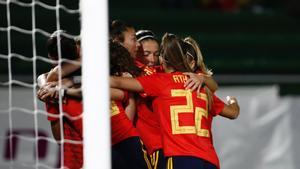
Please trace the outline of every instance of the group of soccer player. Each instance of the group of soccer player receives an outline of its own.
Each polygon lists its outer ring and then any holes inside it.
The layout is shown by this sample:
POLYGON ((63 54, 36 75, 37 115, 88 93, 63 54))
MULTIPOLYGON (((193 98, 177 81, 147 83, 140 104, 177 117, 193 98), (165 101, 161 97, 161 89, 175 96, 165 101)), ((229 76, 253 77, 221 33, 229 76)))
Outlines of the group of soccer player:
MULTIPOLYGON (((110 23, 110 38, 109 43, 110 61, 111 125, 112 157, 112 168, 117 169, 214 169, 220 168, 218 158, 214 149, 211 130, 213 116, 219 115, 231 119, 237 118, 239 114, 239 108, 236 98, 228 97, 226 104, 213 94, 219 87, 212 77, 212 72, 206 68, 200 49, 196 41, 190 37, 182 39, 173 34, 165 33, 160 43, 151 30, 140 30, 136 32, 133 26, 119 20, 115 20, 110 23)), ((40 88, 37 93, 39 99, 46 103, 46 109, 54 138, 62 145, 64 159, 62 165, 66 168, 79 168, 83 167, 82 124, 81 114, 82 116, 81 74, 80 63, 81 59, 80 40, 66 37, 64 31, 57 31, 52 34, 47 43, 48 55, 54 64, 53 69, 46 73, 39 76, 38 81, 40 88), (57 65, 59 58, 63 59, 61 64, 57 65), (61 109, 63 116, 59 115, 61 109)))

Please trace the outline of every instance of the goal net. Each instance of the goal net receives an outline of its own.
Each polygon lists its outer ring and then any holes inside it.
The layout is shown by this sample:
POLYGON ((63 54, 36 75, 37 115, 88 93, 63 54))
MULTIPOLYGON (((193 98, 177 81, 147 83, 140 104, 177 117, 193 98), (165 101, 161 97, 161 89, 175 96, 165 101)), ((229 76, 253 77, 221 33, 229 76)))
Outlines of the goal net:
MULTIPOLYGON (((54 1, 42 0, 0 0, 0 125, 0 169, 15 168, 64 168, 67 158, 73 162, 79 161, 75 154, 83 154, 84 168, 110 168, 110 150, 109 145, 110 139, 108 99, 108 81, 103 85, 103 79, 108 79, 108 59, 107 44, 108 40, 107 25, 107 1, 91 0, 72 0, 58 0, 54 1), (72 39, 80 36, 82 49, 82 87, 83 99, 81 103, 84 112, 74 116, 70 115, 62 103, 65 101, 62 97, 61 65, 63 61, 60 41, 57 40, 58 61, 49 60, 46 45, 47 41, 53 32, 58 30, 66 30, 62 35, 72 39), (57 83, 58 98, 56 102, 58 114, 49 114, 44 103, 37 98, 38 88, 37 79, 39 75, 48 72, 54 64, 58 64, 59 79, 57 83), (78 139, 74 140, 66 134, 65 119, 72 122, 82 120, 83 132, 78 135, 85 139, 78 139), (54 139, 51 128, 51 118, 58 119, 60 128, 60 140, 54 139), (84 146, 83 152, 71 148, 79 145, 84 146), (67 156, 72 151, 73 155, 67 156)), ((66 63, 74 63, 78 65, 78 63, 66 59, 66 63)))

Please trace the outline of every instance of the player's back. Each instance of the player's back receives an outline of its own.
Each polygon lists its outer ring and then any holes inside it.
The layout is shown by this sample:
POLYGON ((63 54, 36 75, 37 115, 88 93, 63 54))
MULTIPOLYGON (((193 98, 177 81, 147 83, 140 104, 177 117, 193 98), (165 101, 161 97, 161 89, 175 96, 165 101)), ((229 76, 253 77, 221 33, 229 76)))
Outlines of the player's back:
POLYGON ((143 79, 138 79, 142 85, 145 92, 149 95, 157 97, 154 106, 154 111, 159 114, 161 129, 163 136, 163 145, 165 156, 191 156, 204 159, 218 165, 218 159, 212 143, 211 130, 211 126, 213 114, 208 113, 207 96, 203 88, 198 96, 196 91, 185 90, 184 85, 188 77, 179 72, 173 73, 163 73, 146 77, 143 79))

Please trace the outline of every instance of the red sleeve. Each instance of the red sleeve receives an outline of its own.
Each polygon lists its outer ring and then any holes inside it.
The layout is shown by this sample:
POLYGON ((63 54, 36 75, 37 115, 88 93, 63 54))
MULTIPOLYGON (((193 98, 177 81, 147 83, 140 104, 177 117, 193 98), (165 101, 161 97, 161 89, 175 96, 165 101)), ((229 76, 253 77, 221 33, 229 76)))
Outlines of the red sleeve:
POLYGON ((163 88, 164 84, 161 79, 159 75, 158 74, 154 74, 152 75, 139 77, 135 79, 137 79, 144 89, 144 91, 147 95, 148 96, 158 96, 161 92, 163 88))
POLYGON ((54 121, 59 119, 59 109, 58 104, 54 103, 47 102, 46 101, 45 106, 47 113, 49 122, 50 121, 54 121))
POLYGON ((211 109, 211 112, 213 116, 219 115, 222 111, 225 105, 225 104, 222 100, 217 97, 218 96, 213 95, 213 101, 211 109))

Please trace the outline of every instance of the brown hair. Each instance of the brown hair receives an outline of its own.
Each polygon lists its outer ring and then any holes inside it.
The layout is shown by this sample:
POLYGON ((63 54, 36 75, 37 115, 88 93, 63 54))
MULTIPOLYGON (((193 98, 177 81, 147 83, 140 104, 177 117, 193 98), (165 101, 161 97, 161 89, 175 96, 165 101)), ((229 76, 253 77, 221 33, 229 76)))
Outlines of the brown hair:
POLYGON ((193 61, 194 59, 196 63, 196 67, 194 71, 200 70, 203 73, 208 75, 212 75, 213 74, 211 70, 207 69, 207 68, 204 62, 203 56, 201 52, 200 48, 198 44, 194 39, 190 37, 186 37, 184 40, 184 42, 188 44, 190 46, 187 51, 187 58, 192 57, 193 61))
POLYGON ((184 43, 181 39, 177 38, 175 35, 167 33, 166 32, 162 39, 161 46, 161 56, 164 60, 167 66, 171 67, 175 69, 175 71, 184 72, 190 72, 192 71, 189 66, 186 59, 185 52, 185 48, 183 47, 184 43))
POLYGON ((123 43, 124 41, 124 32, 128 31, 128 29, 133 28, 134 28, 134 27, 130 25, 123 21, 119 20, 114 20, 110 23, 109 28, 110 39, 114 41, 119 41, 117 42, 123 43))
MULTIPOLYGON (((166 65, 171 67, 180 72, 193 72, 188 63, 188 55, 191 55, 196 61, 198 66, 202 72, 206 74, 211 75, 210 71, 206 69, 206 67, 203 61, 203 58, 197 43, 196 42, 196 41, 189 37, 184 40, 182 40, 178 38, 174 35, 172 34, 166 33, 163 37, 161 45, 161 55, 165 61, 166 65)), ((204 88, 208 98, 208 110, 211 110, 211 107, 213 100, 212 96, 212 92, 205 86, 204 88)))
MULTIPOLYGON (((194 39, 190 37, 186 37, 184 40, 184 42, 188 44, 187 52, 186 54, 187 60, 190 56, 191 57, 195 60, 196 64, 196 69, 195 67, 194 71, 200 70, 202 74, 203 73, 207 75, 211 75, 213 74, 211 70, 207 69, 205 64, 204 61, 201 51, 198 44, 194 39)), ((207 95, 208 101, 208 110, 211 110, 211 106, 213 102, 213 94, 210 89, 206 86, 204 86, 205 91, 207 95)))
POLYGON ((67 32, 63 30, 58 30, 53 33, 52 34, 47 41, 46 47, 47 47, 48 54, 50 57, 50 59, 57 60, 59 59, 59 51, 58 50, 60 46, 60 51, 61 56, 60 57, 63 59, 75 60, 79 58, 79 56, 77 52, 77 49, 75 40, 66 36, 67 32), (58 45, 58 41, 60 41, 60 45, 59 47, 58 45))
POLYGON ((118 43, 110 41, 109 45, 110 59, 110 75, 114 75, 121 76, 122 73, 127 72, 131 74, 131 75, 135 77, 139 75, 140 75, 141 71, 134 63, 134 61, 127 49, 118 43))

